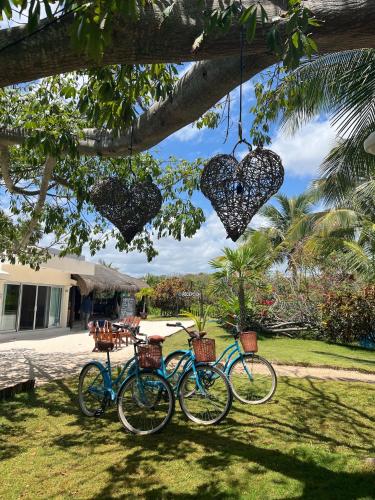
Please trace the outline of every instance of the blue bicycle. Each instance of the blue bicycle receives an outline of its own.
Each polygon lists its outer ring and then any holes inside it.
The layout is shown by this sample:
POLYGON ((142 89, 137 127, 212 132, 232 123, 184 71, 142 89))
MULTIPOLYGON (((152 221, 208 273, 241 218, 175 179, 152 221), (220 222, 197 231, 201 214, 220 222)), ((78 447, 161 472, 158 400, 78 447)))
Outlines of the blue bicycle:
MULTIPOLYGON (((83 367, 79 380, 79 402, 82 412, 89 417, 100 416, 111 403, 117 402, 118 414, 120 420, 126 429, 137 434, 151 434, 160 430, 168 423, 173 413, 175 402, 175 394, 177 394, 182 411, 192 421, 206 425, 219 423, 227 414, 231 407, 233 396, 227 377, 219 368, 206 363, 197 363, 191 345, 192 339, 189 339, 189 348, 183 361, 168 373, 161 352, 161 345, 165 338, 158 336, 152 336, 143 341, 138 338, 139 332, 130 330, 134 339, 135 355, 122 368, 116 377, 112 377, 109 349, 97 342, 98 349, 107 352, 106 366, 97 361, 91 361, 83 367), (146 346, 153 346, 156 350, 153 367, 141 368, 139 360, 141 350, 146 346)), ((195 335, 188 331, 190 337, 195 335)))
POLYGON ((135 434, 147 435, 158 432, 166 426, 174 413, 175 403, 175 397, 169 382, 155 369, 142 369, 139 358, 141 349, 148 345, 145 340, 137 339, 134 344, 135 355, 123 367, 118 375, 113 378, 110 357, 110 352, 113 348, 110 342, 97 342, 98 351, 107 353, 107 361, 104 365, 98 361, 91 361, 82 368, 79 378, 78 399, 81 410, 86 416, 93 417, 101 416, 109 405, 116 402, 120 421, 127 430, 135 434))
MULTIPOLYGON (((218 368, 225 373, 229 381, 233 393, 236 398, 243 403, 250 404, 261 404, 270 400, 276 391, 277 383, 277 379, 275 371, 270 363, 264 358, 252 352, 243 352, 239 339, 240 333, 237 326, 233 334, 234 342, 227 346, 212 365, 218 368)), ((189 358, 189 351, 185 350, 176 350, 165 357, 165 375, 168 380, 171 377, 178 378, 178 367, 184 366, 184 364, 189 358)), ((184 329, 190 334, 179 321, 168 326, 179 326, 184 329)))

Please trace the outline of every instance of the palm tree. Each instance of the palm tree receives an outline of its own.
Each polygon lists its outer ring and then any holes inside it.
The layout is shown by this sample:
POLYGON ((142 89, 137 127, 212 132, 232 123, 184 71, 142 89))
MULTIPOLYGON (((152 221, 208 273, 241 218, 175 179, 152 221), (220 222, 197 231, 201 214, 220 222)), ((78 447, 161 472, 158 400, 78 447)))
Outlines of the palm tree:
POLYGON ((366 153, 363 146, 364 141, 375 128, 375 49, 362 49, 329 54, 307 62, 285 78, 274 94, 274 103, 281 116, 282 126, 291 133, 320 114, 328 115, 333 125, 337 128, 338 142, 321 165, 322 178, 319 182, 320 191, 328 203, 341 203, 351 197, 354 189, 359 197, 363 195, 375 200, 375 156, 366 153))
POLYGON ((210 265, 216 270, 213 276, 215 291, 233 294, 237 296, 239 304, 239 325, 241 330, 244 331, 246 327, 246 320, 247 314, 245 288, 246 282, 255 281, 257 276, 271 266, 273 259, 272 245, 266 233, 259 231, 252 233, 245 243, 234 249, 224 248, 223 255, 211 261, 210 265))
MULTIPOLYGON (((277 194, 273 199, 277 201, 278 206, 269 204, 263 207, 259 213, 266 219, 266 224, 262 229, 267 235, 276 250, 278 262, 287 260, 288 268, 292 271, 294 278, 297 274, 296 264, 293 257, 296 250, 300 244, 311 232, 316 215, 313 211, 314 204, 317 200, 317 191, 311 190, 294 197, 288 197, 283 194, 277 194)), ((251 230, 245 233, 245 241, 251 234, 251 230)))
MULTIPOLYGON (((321 166, 321 178, 314 183, 314 188, 326 203, 329 209, 315 216, 312 233, 305 241, 306 248, 325 256, 332 252, 339 252, 344 265, 374 279, 375 203, 375 156, 366 153, 363 146, 364 141, 375 128, 375 49, 363 49, 330 54, 308 61, 285 78, 274 93, 275 110, 279 112, 283 127, 292 133, 319 114, 328 115, 332 124, 336 126, 338 134, 337 144, 328 155, 321 166)), ((298 240, 298 227, 289 231, 288 238, 292 235, 298 240)))
POLYGON ((334 254, 340 258, 342 268, 349 272, 355 271, 368 281, 374 282, 375 278, 375 225, 368 217, 366 213, 361 212, 357 206, 354 210, 353 203, 351 207, 340 207, 329 210, 324 214, 315 222, 313 232, 307 239, 304 244, 304 250, 317 257, 323 258, 332 254, 334 254))
POLYGON ((144 287, 135 294, 135 296, 138 301, 143 301, 143 305, 142 312, 143 315, 146 315, 146 308, 148 304, 149 299, 153 297, 155 293, 153 288, 151 287, 144 287))

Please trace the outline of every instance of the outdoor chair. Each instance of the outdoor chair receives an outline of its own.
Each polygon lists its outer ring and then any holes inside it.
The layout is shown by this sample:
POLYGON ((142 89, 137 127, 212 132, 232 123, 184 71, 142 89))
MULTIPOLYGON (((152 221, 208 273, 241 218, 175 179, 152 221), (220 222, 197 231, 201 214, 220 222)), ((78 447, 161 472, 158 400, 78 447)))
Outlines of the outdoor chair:
MULTIPOLYGON (((121 322, 132 328, 138 328, 141 320, 141 318, 136 316, 129 316, 122 319, 121 322)), ((120 343, 124 342, 127 346, 129 345, 129 341, 133 343, 133 338, 132 334, 130 330, 126 328, 124 328, 120 333, 119 331, 120 339, 120 343), (125 342, 122 340, 125 339, 125 342)))
POLYGON ((121 348, 121 336, 119 332, 112 332, 112 323, 106 320, 105 321, 89 322, 89 334, 93 336, 95 344, 93 352, 99 352, 98 343, 104 343, 113 344, 114 348, 118 349, 121 348))

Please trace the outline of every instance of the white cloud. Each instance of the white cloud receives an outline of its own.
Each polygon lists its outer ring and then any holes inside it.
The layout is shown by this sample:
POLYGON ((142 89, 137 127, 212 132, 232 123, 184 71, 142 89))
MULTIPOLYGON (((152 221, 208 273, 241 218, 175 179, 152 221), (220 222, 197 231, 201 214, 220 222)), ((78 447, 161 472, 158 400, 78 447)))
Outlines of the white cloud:
MULTIPOLYGON (((118 252, 115 248, 115 242, 110 242, 107 247, 96 255, 94 260, 102 259, 106 262, 111 263, 125 273, 135 276, 141 276, 148 273, 159 274, 180 274, 189 272, 196 273, 210 271, 209 261, 219 255, 224 246, 234 247, 235 245, 231 240, 227 239, 225 229, 216 214, 212 212, 207 218, 206 222, 193 238, 183 238, 179 242, 170 237, 159 240, 155 244, 159 254, 151 263, 147 263, 146 255, 134 252, 128 254, 118 252)), ((258 227, 264 224, 264 219, 257 214, 253 219, 251 226, 258 227)), ((90 256, 86 254, 86 259, 91 260, 90 256)))
POLYGON ((289 136, 279 130, 272 142, 271 148, 281 156, 286 172, 296 177, 311 177, 316 176, 320 165, 335 143, 336 134, 328 121, 315 121, 304 126, 294 136, 289 136))
POLYGON ((170 136, 168 137, 171 138, 176 139, 182 142, 187 142, 194 139, 196 142, 200 142, 202 139, 200 135, 204 133, 205 129, 197 129, 199 128, 192 126, 194 125, 187 125, 170 136))

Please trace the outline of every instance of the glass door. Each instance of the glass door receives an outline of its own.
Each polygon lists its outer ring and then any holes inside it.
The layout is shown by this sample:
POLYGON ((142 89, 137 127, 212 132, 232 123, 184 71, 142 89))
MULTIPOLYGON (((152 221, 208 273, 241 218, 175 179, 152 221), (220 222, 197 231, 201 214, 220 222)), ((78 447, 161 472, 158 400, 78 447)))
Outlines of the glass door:
POLYGON ((49 307, 48 309, 49 301, 49 293, 50 287, 44 286, 38 286, 37 298, 37 302, 35 322, 35 328, 37 329, 46 328, 48 325, 48 317, 49 307))
POLYGON ((60 288, 51 287, 50 290, 49 316, 48 326, 60 326, 61 301, 62 289, 60 288))
POLYGON ((33 285, 22 285, 22 293, 20 315, 19 330, 28 330, 34 329, 34 323, 36 304, 37 286, 33 285))
POLYGON ((6 284, 4 287, 4 291, 3 312, 1 322, 1 330, 15 330, 17 326, 17 320, 19 303, 20 291, 20 285, 14 284, 6 284))

